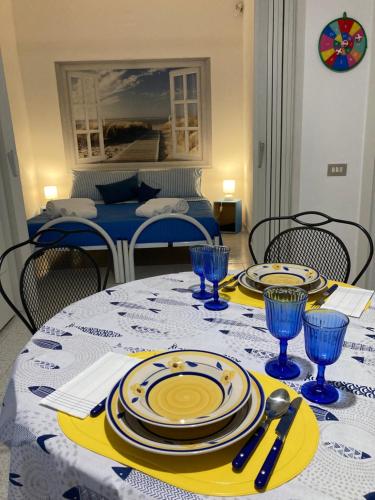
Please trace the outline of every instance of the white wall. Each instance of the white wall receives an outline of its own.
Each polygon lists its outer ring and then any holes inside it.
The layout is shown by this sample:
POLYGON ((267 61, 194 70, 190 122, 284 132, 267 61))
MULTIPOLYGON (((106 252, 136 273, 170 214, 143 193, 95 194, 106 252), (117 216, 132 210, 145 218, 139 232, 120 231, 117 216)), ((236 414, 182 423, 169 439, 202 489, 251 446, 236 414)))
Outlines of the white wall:
MULTIPOLYGON (((360 218, 361 186, 368 181, 364 161, 364 142, 369 86, 369 72, 370 58, 375 57, 370 46, 361 64, 348 72, 338 73, 330 70, 324 66, 320 59, 318 51, 318 42, 320 34, 327 23, 347 12, 348 16, 357 19, 363 26, 370 41, 375 34, 373 26, 374 0, 353 1, 349 0, 303 0, 305 10, 302 105, 301 122, 295 125, 301 128, 299 197, 298 210, 318 210, 339 218, 350 219, 358 222, 360 218), (348 173, 346 177, 327 177, 327 163, 348 163, 348 173)), ((347 241, 355 266, 358 247, 358 241, 350 235, 348 231, 342 231, 341 235, 347 241)))
POLYGON ((236 178, 238 189, 236 195, 243 197, 244 148, 243 143, 243 107, 242 16, 234 16, 236 0, 126 0, 109 0, 105 2, 97 0, 58 1, 54 0, 13 0, 14 15, 19 56, 30 124, 33 151, 38 174, 38 182, 40 195, 43 185, 57 184, 61 196, 68 195, 70 187, 70 165, 66 165, 63 144, 54 63, 58 61, 146 59, 200 57, 211 57, 212 136, 212 169, 204 171, 203 191, 211 200, 222 196, 222 179, 227 178, 236 178))
MULTIPOLYGON (((24 198, 26 211, 27 215, 31 215, 37 211, 39 206, 39 197, 36 172, 32 150, 29 124, 18 56, 13 15, 12 10, 12 5, 10 0, 1 0, 0 5, 0 50, 3 63, 6 80, 7 90, 11 110, 13 126, 21 174, 21 178, 24 188, 24 198)), ((6 100, 6 95, 1 97, 6 100)))

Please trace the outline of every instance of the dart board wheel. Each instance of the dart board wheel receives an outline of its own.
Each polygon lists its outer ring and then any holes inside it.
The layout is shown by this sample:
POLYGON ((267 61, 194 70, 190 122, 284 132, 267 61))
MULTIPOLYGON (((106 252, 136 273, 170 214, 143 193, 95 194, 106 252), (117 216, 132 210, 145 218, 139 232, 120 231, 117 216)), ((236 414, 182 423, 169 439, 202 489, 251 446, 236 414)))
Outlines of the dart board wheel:
POLYGON ((319 55, 324 65, 331 70, 338 72, 342 72, 350 70, 357 66, 364 57, 367 47, 367 37, 364 29, 360 23, 356 20, 347 16, 345 11, 342 17, 334 20, 327 24, 320 35, 319 42, 319 55))

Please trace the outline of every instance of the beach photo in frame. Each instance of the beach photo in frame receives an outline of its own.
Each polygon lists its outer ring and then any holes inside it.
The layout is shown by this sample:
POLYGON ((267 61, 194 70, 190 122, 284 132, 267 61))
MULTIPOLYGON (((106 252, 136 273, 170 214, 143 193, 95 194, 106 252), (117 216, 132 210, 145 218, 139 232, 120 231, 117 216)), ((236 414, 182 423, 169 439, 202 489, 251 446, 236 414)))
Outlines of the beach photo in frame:
POLYGON ((85 169, 106 165, 145 166, 152 164, 178 166, 203 165, 209 163, 211 138, 210 109, 210 68, 208 59, 183 59, 179 60, 56 63, 57 76, 64 137, 67 155, 75 165, 85 169))

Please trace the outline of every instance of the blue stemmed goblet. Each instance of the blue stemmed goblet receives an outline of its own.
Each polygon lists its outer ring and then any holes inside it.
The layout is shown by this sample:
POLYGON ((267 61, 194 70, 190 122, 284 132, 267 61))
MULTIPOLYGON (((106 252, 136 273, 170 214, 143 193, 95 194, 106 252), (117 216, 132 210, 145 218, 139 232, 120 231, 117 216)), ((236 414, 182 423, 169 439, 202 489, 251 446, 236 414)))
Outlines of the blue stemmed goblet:
POLYGON ((209 292, 205 289, 204 261, 204 254, 212 251, 212 246, 206 245, 199 245, 190 247, 190 252, 193 269, 193 272, 200 277, 200 290, 194 291, 192 295, 194 299, 202 300, 206 300, 212 298, 213 294, 209 292))
POLYGON ((218 283, 226 277, 228 271, 229 247, 223 246, 213 246, 211 252, 204 253, 204 271, 206 279, 213 283, 213 300, 205 302, 204 307, 210 310, 222 310, 228 308, 228 302, 219 299, 218 283))
POLYGON ((274 337, 280 340, 280 353, 278 358, 273 359, 266 363, 265 368, 266 373, 275 378, 280 379, 291 379, 295 378, 300 374, 300 370, 297 364, 287 358, 287 345, 288 341, 296 337, 301 330, 302 326, 302 316, 308 297, 306 291, 296 287, 291 287, 271 286, 266 289, 263 294, 265 301, 266 316, 267 328, 274 337))
POLYGON ((304 313, 303 320, 306 352, 310 360, 319 365, 318 368, 317 380, 303 384, 301 391, 304 397, 310 401, 323 404, 333 403, 338 400, 339 396, 338 390, 330 384, 326 383, 324 375, 326 366, 334 363, 339 357, 341 353, 345 334, 350 319, 345 315, 337 311, 326 309, 325 310, 319 309, 304 313))

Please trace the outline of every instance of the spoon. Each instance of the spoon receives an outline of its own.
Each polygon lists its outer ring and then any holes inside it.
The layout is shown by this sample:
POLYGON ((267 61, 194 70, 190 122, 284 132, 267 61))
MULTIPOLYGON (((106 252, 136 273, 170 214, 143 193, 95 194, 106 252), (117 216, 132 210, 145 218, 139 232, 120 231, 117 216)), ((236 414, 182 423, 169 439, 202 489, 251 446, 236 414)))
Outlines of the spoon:
POLYGON ((273 419, 280 418, 288 409, 290 402, 290 397, 288 393, 285 389, 277 389, 270 394, 266 401, 265 413, 267 418, 260 427, 259 427, 245 444, 233 460, 232 465, 234 470, 238 470, 242 469, 257 447, 273 419))
POLYGON ((232 276, 231 278, 220 285, 219 286, 219 290, 221 290, 229 292, 234 291, 238 285, 238 279, 240 275, 241 275, 243 271, 241 271, 241 272, 237 274, 232 276))
POLYGON ((234 282, 234 284, 226 285, 222 287, 222 290, 225 291, 230 292, 235 291, 237 286, 238 286, 238 281, 234 282))

